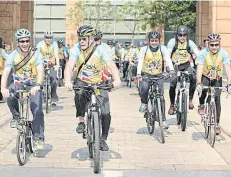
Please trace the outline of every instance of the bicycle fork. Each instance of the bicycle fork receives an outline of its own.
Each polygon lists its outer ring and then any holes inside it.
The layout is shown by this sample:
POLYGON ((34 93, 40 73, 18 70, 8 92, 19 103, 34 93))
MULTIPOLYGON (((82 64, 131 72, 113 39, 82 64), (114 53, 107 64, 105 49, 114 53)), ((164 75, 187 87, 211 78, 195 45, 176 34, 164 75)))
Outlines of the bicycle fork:
POLYGON ((188 90, 184 88, 180 90, 179 99, 179 111, 181 114, 183 110, 182 109, 182 97, 183 93, 186 94, 187 94, 187 104, 186 102, 187 106, 188 109, 189 104, 189 100, 188 102, 189 98, 188 90))

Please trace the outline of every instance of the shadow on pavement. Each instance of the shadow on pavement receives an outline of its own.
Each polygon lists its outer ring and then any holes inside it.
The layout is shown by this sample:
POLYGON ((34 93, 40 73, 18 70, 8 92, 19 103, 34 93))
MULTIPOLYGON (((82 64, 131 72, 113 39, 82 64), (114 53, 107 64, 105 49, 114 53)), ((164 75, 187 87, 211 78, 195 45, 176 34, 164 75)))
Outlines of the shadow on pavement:
MULTIPOLYGON (((49 144, 44 144, 44 148, 45 149, 34 152, 33 156, 39 158, 45 158, 48 153, 51 152, 52 148, 53 150, 53 146, 49 144)), ((11 152, 12 154, 16 154, 16 148, 13 148, 11 152)))
POLYGON ((193 132, 192 135, 192 139, 195 141, 201 140, 205 140, 205 133, 203 132, 193 132))
MULTIPOLYGON (((84 148, 77 149, 77 150, 71 153, 71 157, 72 159, 76 159, 80 161, 92 160, 89 157, 88 147, 84 147, 84 148)), ((111 159, 120 159, 122 158, 120 154, 117 152, 113 150, 108 150, 110 151, 100 151, 101 157, 101 161, 109 161, 111 159)))
POLYGON ((54 107, 54 106, 51 107, 51 111, 56 111, 63 110, 63 106, 61 106, 57 105, 57 106, 54 107))

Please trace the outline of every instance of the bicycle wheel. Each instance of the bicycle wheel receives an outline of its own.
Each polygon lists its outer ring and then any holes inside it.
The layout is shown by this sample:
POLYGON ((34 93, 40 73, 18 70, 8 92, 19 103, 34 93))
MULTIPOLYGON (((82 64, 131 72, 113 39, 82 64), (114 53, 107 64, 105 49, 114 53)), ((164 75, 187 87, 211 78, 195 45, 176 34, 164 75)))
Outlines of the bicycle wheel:
POLYGON ((130 69, 128 73, 128 79, 129 77, 128 82, 128 87, 132 88, 131 87, 132 79, 132 71, 130 69))
POLYGON ((49 109, 49 105, 48 101, 49 97, 48 94, 49 96, 49 92, 48 88, 49 90, 48 85, 48 79, 46 79, 45 89, 45 93, 46 105, 46 114, 48 114, 49 109))
POLYGON ((26 143, 26 138, 24 133, 20 132, 17 134, 16 145, 16 152, 18 161, 20 166, 23 166, 27 161, 28 156, 27 155, 26 148, 27 150, 26 143))
POLYGON ((181 121, 181 130, 184 131, 185 131, 187 122, 187 95, 188 94, 184 93, 182 95, 182 106, 181 121))
POLYGON ((29 126, 26 126, 26 137, 27 135, 26 143, 28 147, 28 151, 29 153, 33 153, 34 151, 34 146, 33 133, 31 125, 32 127, 32 123, 30 123, 29 126))
POLYGON ((209 125, 210 123, 209 132, 209 137, 208 139, 211 146, 212 147, 214 147, 215 142, 216 138, 216 129, 217 121, 216 123, 217 119, 216 107, 215 103, 211 102, 213 103, 210 103, 211 105, 210 109, 211 108, 210 114, 211 112, 209 119, 209 125))
POLYGON ((209 134, 209 118, 208 118, 211 113, 210 112, 211 108, 209 108, 209 104, 207 103, 206 102, 204 110, 204 114, 205 116, 203 121, 204 121, 205 135, 205 139, 207 139, 209 134))
POLYGON ((90 116, 89 118, 88 116, 87 121, 87 142, 89 153, 89 158, 93 158, 92 144, 93 140, 93 131, 92 133, 93 127, 93 122, 90 116))
POLYGON ((153 115, 153 109, 154 111, 152 100, 150 100, 148 101, 147 116, 146 120, 147 126, 147 127, 149 134, 153 134, 155 127, 155 121, 153 115))
POLYGON ((93 153, 94 169, 94 173, 98 173, 100 169, 100 138, 101 140, 100 132, 99 117, 98 112, 93 112, 90 114, 92 114, 93 124, 93 136, 94 140, 92 144, 93 146, 93 153))
POLYGON ((158 115, 157 115, 159 120, 159 124, 161 137, 161 142, 164 143, 165 143, 165 139, 163 127, 163 116, 162 112, 163 114, 162 109, 162 108, 161 104, 162 106, 160 98, 157 98, 157 103, 156 107, 158 111, 157 110, 158 115))
POLYGON ((176 115, 177 119, 177 125, 180 125, 181 123, 181 116, 182 116, 180 111, 179 108, 180 107, 179 104, 180 104, 179 101, 179 97, 177 97, 176 105, 177 105, 176 115))

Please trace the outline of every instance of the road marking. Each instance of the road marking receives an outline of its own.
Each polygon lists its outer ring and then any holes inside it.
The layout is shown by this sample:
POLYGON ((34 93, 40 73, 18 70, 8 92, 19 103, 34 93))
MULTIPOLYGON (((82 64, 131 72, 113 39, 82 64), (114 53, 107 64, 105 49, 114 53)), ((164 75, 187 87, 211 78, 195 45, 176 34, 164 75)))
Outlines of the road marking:
POLYGON ((123 171, 103 171, 103 177, 122 177, 123 175, 123 171))

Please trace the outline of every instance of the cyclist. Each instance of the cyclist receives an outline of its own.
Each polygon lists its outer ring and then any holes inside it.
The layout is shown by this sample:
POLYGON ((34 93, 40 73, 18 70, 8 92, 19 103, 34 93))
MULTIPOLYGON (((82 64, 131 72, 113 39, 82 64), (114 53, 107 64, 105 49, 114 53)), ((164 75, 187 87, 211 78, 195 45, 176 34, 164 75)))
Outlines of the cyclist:
POLYGON ((59 63, 59 58, 58 47, 57 42, 53 40, 53 33, 48 31, 44 33, 44 40, 39 42, 36 47, 39 50, 42 55, 45 62, 51 62, 54 67, 55 68, 51 68, 50 75, 51 93, 51 97, 52 105, 56 106, 56 102, 58 101, 57 90, 57 71, 58 71, 60 66, 59 63))
MULTIPOLYGON (((158 31, 154 30, 150 32, 148 37, 149 39, 149 45, 147 46, 142 47, 140 52, 139 55, 137 72, 137 76, 141 81, 141 76, 145 76, 152 77, 161 73, 164 71, 164 61, 166 62, 172 75, 174 72, 173 65, 170 58, 169 53, 166 47, 162 45, 160 45, 160 34, 158 31)), ((140 86, 141 88, 141 94, 140 92, 141 100, 141 105, 139 111, 143 113, 144 112, 145 112, 147 108, 148 98, 149 86, 148 82, 144 81, 142 81, 140 86)), ((163 79, 162 79, 157 82, 161 85, 161 91, 164 96, 164 83, 163 79)), ((163 126, 167 129, 168 127, 168 123, 167 125, 165 114, 165 110, 164 113, 164 119, 163 126)), ((166 105, 162 105, 163 109, 166 105)))
POLYGON ((204 42, 204 46, 205 48, 209 46, 208 45, 209 39, 206 39, 202 42, 204 42))
POLYGON ((13 69, 15 81, 10 84, 9 89, 14 90, 21 89, 23 85, 22 85, 21 81, 28 85, 32 87, 30 92, 32 96, 30 98, 31 103, 30 107, 34 118, 33 121, 33 128, 35 144, 38 149, 42 149, 44 141, 44 116, 42 106, 42 93, 41 89, 44 76, 43 59, 39 51, 33 52, 30 45, 31 37, 31 33, 26 29, 18 29, 15 34, 15 39, 17 43, 18 48, 11 53, 6 61, 5 66, 3 73, 1 85, 1 89, 4 97, 6 97, 8 106, 13 116, 13 118, 10 123, 11 128, 15 128, 17 125, 19 117, 19 106, 17 100, 13 97, 9 97, 9 91, 7 88, 7 80, 12 69, 13 69), (22 63, 24 65, 19 66, 18 63, 22 63), (18 81, 18 84, 15 82, 18 81))
POLYGON ((126 41, 125 44, 125 50, 124 50, 122 55, 123 63, 123 77, 125 80, 127 70, 129 65, 129 60, 132 60, 133 59, 135 54, 134 55, 134 51, 132 45, 130 41, 126 41))
MULTIPOLYGON (((173 64, 178 64, 178 69, 181 71, 189 71, 189 73, 193 73, 193 63, 189 60, 193 58, 190 52, 191 50, 196 55, 194 56, 198 56, 199 52, 198 48, 194 42, 188 39, 188 29, 185 25, 181 25, 177 27, 177 31, 176 38, 172 38, 168 43, 167 46, 171 55, 171 57, 173 64)), ((177 76, 176 76, 171 79, 169 92, 171 105, 170 104, 170 108, 168 112, 172 116, 175 112, 175 105, 174 107, 176 93, 175 93, 177 82, 177 76)), ((192 100, 194 95, 196 84, 196 82, 195 75, 191 74, 190 77, 189 99, 189 108, 193 110, 194 106, 192 100)))
MULTIPOLYGON (((103 32, 99 30, 96 30, 95 32, 94 39, 96 43, 96 44, 101 45, 103 45, 105 49, 109 50, 107 51, 110 52, 111 52, 111 50, 109 46, 105 43, 102 42, 103 32)), ((103 68, 102 76, 102 80, 106 81, 111 80, 111 74, 106 64, 106 62, 103 68)))
MULTIPOLYGON (((0 41, 0 81, 1 83, 2 73, 4 68, 5 60, 7 60, 8 56, 8 54, 5 49, 2 48, 4 48, 2 44, 1 43, 0 41)), ((3 97, 0 89, 0 103, 4 102, 3 101, 3 97)), ((1 38, 0 40, 1 42, 1 38)))
POLYGON ((62 68, 62 79, 64 79, 64 71, 66 63, 66 60, 69 58, 68 49, 65 47, 64 42, 61 38, 58 42, 58 51, 60 62, 60 64, 62 68))
MULTIPOLYGON (((138 57, 141 49, 144 45, 144 42, 143 41, 139 41, 137 44, 137 47, 134 52, 135 54, 134 53, 134 58, 129 58, 129 64, 132 65, 132 75, 135 76, 136 76, 137 72, 138 57)), ((134 82, 136 82, 136 77, 133 77, 134 82)))
MULTIPOLYGON (((220 87, 222 86, 223 66, 224 64, 224 68, 226 72, 228 83, 228 90, 230 93, 231 89, 231 79, 230 58, 228 52, 221 48, 220 47, 220 41, 221 39, 219 34, 209 34, 208 37, 208 48, 203 49, 200 54, 198 59, 197 74, 197 90, 199 95, 201 95, 200 100, 199 98, 200 104, 198 110, 199 114, 202 115, 204 114, 204 101, 206 96, 207 90, 202 91, 203 87, 203 85, 208 86, 211 80, 211 86, 215 86, 220 87)), ((220 135, 221 131, 219 125, 220 120, 221 106, 220 100, 221 90, 216 90, 215 101, 216 103, 217 121, 216 133, 220 135)))
MULTIPOLYGON (((72 90, 73 86, 71 82, 72 70, 76 64, 78 72, 75 77, 75 85, 98 84, 102 82, 102 69, 105 62, 108 66, 108 67, 112 73, 114 80, 113 84, 115 88, 120 87, 121 81, 120 82, 119 72, 114 62, 112 57, 111 52, 107 52, 107 49, 102 45, 97 45, 94 39, 94 29, 89 25, 85 25, 80 27, 77 31, 78 39, 79 43, 75 44, 70 53, 70 57, 65 69, 65 86, 68 90, 72 90), (90 60, 85 61, 88 57, 90 60), (83 64, 83 62, 87 62, 83 64)), ((108 93, 106 91, 100 90, 100 95, 96 97, 98 97, 99 101, 103 103, 102 108, 102 134, 101 151, 108 151, 109 149, 105 139, 107 139, 110 126, 110 120, 111 122, 109 103, 108 93)), ((79 133, 83 133, 85 128, 84 118, 85 114, 85 109, 86 105, 89 100, 84 90, 80 90, 75 92, 76 116, 80 122, 75 130, 79 133)))
POLYGON ((122 52, 122 48, 119 42, 118 44, 118 41, 116 42, 112 40, 108 40, 107 43, 111 49, 112 54, 113 58, 113 60, 115 63, 118 69, 120 69, 120 59, 122 52))

